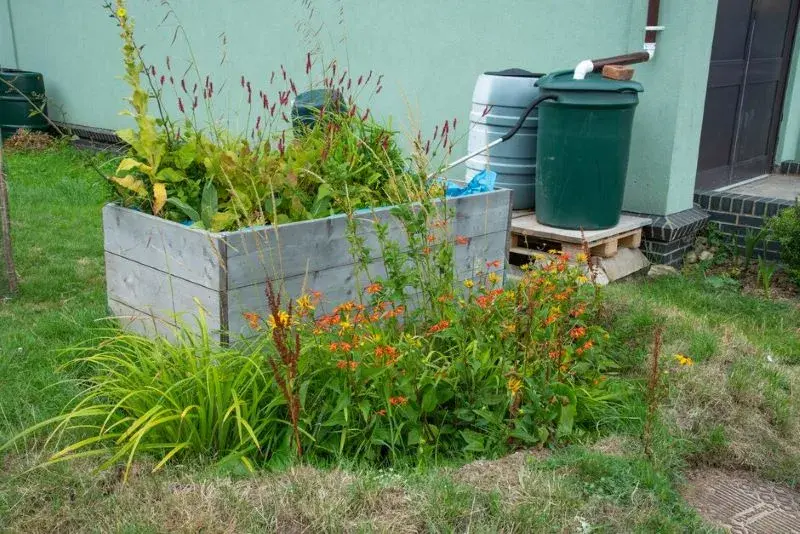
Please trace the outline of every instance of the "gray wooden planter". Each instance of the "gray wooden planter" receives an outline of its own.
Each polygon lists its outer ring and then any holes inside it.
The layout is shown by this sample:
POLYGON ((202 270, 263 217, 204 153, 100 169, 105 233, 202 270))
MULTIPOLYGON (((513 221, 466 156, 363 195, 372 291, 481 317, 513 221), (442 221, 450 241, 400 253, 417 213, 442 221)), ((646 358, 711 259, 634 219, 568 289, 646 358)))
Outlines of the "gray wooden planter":
MULTIPOLYGON (((122 328, 152 336, 157 333, 169 336, 177 319, 195 327, 195 318, 202 307, 209 328, 221 339, 253 335, 242 314, 248 311, 266 315, 265 288, 267 279, 275 280, 286 297, 296 298, 304 292, 313 290, 322 292, 327 307, 356 298, 359 285, 347 235, 347 217, 342 215, 316 220, 218 233, 195 229, 141 212, 109 204, 103 210, 108 305, 111 313, 120 318, 122 328)), ((446 202, 454 211, 450 222, 451 236, 466 236, 470 242, 455 248, 455 266, 460 280, 488 270, 485 263, 499 260, 501 267, 490 269, 503 274, 509 239, 511 212, 511 191, 497 190, 492 192, 451 199, 446 202)), ((405 235, 399 223, 390 213, 390 208, 381 208, 358 216, 358 231, 373 254, 369 269, 371 274, 380 276, 385 273, 374 225, 375 219, 390 222, 390 238, 403 244, 405 235)))

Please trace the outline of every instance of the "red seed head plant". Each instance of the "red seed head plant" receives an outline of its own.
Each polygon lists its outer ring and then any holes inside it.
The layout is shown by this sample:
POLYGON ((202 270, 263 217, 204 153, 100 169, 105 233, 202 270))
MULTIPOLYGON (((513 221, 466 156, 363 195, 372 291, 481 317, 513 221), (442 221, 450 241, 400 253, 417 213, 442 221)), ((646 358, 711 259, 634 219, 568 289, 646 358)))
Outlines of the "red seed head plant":
POLYGON ((280 292, 275 290, 272 280, 267 279, 265 293, 270 316, 268 324, 271 329, 271 338, 277 354, 267 354, 267 360, 275 380, 287 404, 298 456, 302 456, 302 448, 299 430, 300 403, 299 394, 296 390, 297 366, 301 351, 301 340, 299 331, 293 328, 293 303, 290 299, 286 310, 282 309, 280 292))

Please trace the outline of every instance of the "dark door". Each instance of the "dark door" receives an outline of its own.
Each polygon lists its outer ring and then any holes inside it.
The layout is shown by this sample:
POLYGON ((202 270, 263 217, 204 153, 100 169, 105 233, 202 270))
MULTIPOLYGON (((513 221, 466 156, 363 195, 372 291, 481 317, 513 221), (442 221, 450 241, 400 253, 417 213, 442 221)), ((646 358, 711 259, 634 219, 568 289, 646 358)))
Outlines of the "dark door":
POLYGON ((716 26, 713 44, 698 163, 697 189, 717 188, 770 172, 772 168, 790 59, 797 23, 798 0, 719 0, 716 26))

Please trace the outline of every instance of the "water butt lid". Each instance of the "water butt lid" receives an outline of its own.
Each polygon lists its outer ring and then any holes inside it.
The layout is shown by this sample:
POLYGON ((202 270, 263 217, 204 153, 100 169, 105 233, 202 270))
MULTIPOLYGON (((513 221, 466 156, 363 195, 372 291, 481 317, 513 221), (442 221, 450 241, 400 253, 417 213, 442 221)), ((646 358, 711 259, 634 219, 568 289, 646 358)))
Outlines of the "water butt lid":
POLYGON ((570 70, 564 70, 551 73, 536 82, 538 87, 544 90, 567 91, 606 92, 627 92, 636 93, 643 92, 643 87, 640 83, 633 81, 622 81, 605 78, 599 73, 589 73, 584 80, 574 80, 574 71, 570 70))
POLYGON ((524 69, 516 68, 507 69, 498 71, 488 71, 483 74, 493 76, 507 77, 528 78, 539 78, 545 75, 542 73, 533 73, 524 69))

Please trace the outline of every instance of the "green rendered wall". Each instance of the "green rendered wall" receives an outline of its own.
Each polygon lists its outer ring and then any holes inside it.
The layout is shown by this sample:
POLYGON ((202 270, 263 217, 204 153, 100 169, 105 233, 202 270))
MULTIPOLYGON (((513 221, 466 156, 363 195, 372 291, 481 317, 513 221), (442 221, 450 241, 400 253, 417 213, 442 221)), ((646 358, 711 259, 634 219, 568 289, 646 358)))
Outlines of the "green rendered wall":
POLYGON ((7 67, 12 68, 16 67, 16 63, 14 49, 14 35, 12 29, 12 25, 10 17, 10 0, 0 0, 0 67, 7 67))
MULTIPOLYGON (((392 117, 396 128, 409 133, 415 124, 430 136, 435 124, 458 116, 460 135, 465 135, 472 90, 477 76, 483 71, 515 66, 543 72, 574 66, 579 60, 641 50, 647 0, 504 0, 495 2, 472 0, 347 0, 342 20, 336 0, 313 1, 316 23, 326 22, 320 36, 327 59, 335 55, 355 73, 374 69, 384 75, 384 91, 368 103, 375 115, 392 117)), ((713 35, 716 0, 675 0, 662 3, 664 31, 654 63, 637 66, 637 79, 646 85, 636 119, 625 210, 663 215, 691 207, 710 46, 713 35)), ((118 78, 122 74, 117 29, 96 0, 10 0, 14 19, 20 67, 44 72, 52 110, 68 122, 108 128, 126 127, 128 119, 119 115, 127 90, 118 78)), ((237 85, 242 74, 259 86, 267 84, 268 73, 283 64, 303 82, 306 51, 313 48, 296 26, 309 15, 299 0, 282 2, 263 0, 172 0, 189 37, 202 74, 211 71, 218 85, 227 78, 229 82, 216 107, 241 109, 242 94, 237 85), (220 65, 223 48, 227 63, 220 65), (224 48, 219 35, 227 36, 224 48)), ((161 69, 168 54, 179 68, 190 57, 180 38, 171 46, 175 23, 169 20, 161 24, 166 9, 156 0, 130 0, 129 13, 135 18, 138 37, 147 59, 161 69)), ((230 121, 234 128, 245 123, 244 112, 230 121)), ((458 155, 465 151, 466 141, 455 148, 458 155)))

